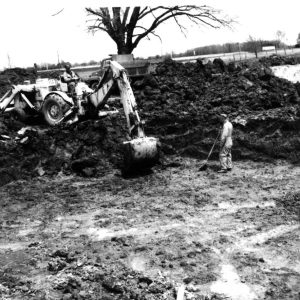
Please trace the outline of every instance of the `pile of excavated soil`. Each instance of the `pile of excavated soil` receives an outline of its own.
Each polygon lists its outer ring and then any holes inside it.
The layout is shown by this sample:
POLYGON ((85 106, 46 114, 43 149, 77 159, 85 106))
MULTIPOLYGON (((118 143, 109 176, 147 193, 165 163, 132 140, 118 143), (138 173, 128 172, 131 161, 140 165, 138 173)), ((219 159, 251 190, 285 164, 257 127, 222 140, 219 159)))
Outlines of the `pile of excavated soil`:
POLYGON ((286 57, 288 56, 283 56, 275 55, 275 54, 268 57, 263 57, 259 59, 259 62, 265 65, 266 66, 271 66, 288 65, 292 65, 299 64, 300 62, 300 57, 294 56, 286 57))
POLYGON ((53 175, 63 172, 67 174, 74 173, 85 177, 98 176, 107 172, 114 167, 121 167, 122 162, 121 147, 122 143, 125 139, 126 131, 123 125, 123 117, 119 115, 100 120, 89 120, 70 126, 62 125, 57 127, 51 128, 44 126, 35 126, 23 127, 23 124, 6 117, 1 123, 0 158, 0 186, 13 180, 45 175, 53 175))
POLYGON ((228 113, 234 125, 234 158, 256 158, 260 157, 285 158, 295 161, 299 161, 300 139, 299 135, 300 123, 299 96, 295 85, 286 80, 275 77, 269 68, 257 62, 236 66, 232 63, 226 65, 221 59, 217 59, 212 63, 203 65, 201 61, 194 63, 181 64, 170 60, 160 64, 157 68, 155 77, 148 78, 136 84, 136 97, 147 125, 148 132, 159 136, 164 143, 167 151, 178 151, 183 154, 204 158, 217 134, 219 128, 218 117, 219 113, 228 113))
MULTIPOLYGON (((232 63, 227 65, 219 58, 205 65, 201 62, 183 64, 168 60, 158 65, 155 74, 134 83, 133 87, 141 116, 146 122, 145 128, 147 136, 158 136, 162 144, 162 152, 166 154, 175 154, 191 156, 201 159, 205 158, 220 128, 218 117, 219 113, 228 113, 234 125, 234 142, 233 155, 234 159, 264 159, 283 158, 299 163, 300 139, 299 135, 300 125, 300 99, 295 85, 286 80, 275 77, 268 67, 259 62, 244 63, 238 66, 232 63)), ((53 175, 62 171, 66 173, 75 173, 84 176, 99 176, 121 166, 121 143, 125 140, 126 130, 124 114, 100 120, 90 120, 68 127, 63 125, 56 128, 48 128, 38 125, 20 134, 16 132, 26 125, 14 121, 7 115, 1 117, 0 128, 0 163, 1 185, 16 179, 45 175, 53 175)), ((17 77, 16 81, 32 76, 24 71, 24 75, 17 77)), ((217 158, 217 148, 211 158, 217 158)))
POLYGON ((34 69, 13 68, 11 69, 7 69, 1 72, 0 73, 0 97, 2 97, 11 87, 11 85, 19 84, 23 84, 24 80, 29 80, 33 83, 36 78, 36 73, 34 69))

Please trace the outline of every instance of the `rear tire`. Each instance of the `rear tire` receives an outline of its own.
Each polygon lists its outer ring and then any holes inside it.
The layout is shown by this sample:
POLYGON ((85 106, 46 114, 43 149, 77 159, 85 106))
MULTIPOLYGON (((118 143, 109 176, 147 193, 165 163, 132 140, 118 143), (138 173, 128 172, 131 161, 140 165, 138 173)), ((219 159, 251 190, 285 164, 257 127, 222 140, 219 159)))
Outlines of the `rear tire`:
POLYGON ((45 120, 48 125, 53 126, 57 125, 60 120, 62 119, 66 112, 70 109, 70 105, 64 101, 62 97, 60 95, 54 94, 50 94, 52 95, 47 96, 44 102, 42 110, 45 120))

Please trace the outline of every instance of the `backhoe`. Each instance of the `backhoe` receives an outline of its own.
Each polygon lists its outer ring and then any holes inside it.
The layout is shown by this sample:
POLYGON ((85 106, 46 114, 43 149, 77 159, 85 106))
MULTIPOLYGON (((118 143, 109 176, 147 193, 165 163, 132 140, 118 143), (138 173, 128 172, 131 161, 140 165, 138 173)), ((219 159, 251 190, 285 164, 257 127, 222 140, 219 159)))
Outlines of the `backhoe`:
POLYGON ((151 167, 157 162, 159 157, 158 140, 153 137, 146 137, 143 127, 143 124, 138 113, 137 106, 133 92, 129 82, 128 75, 125 69, 117 61, 110 61, 109 66, 104 73, 95 89, 91 89, 83 82, 76 82, 75 93, 69 94, 67 85, 60 80, 52 79, 37 79, 35 84, 26 83, 21 85, 16 85, 0 99, 0 112, 13 111, 20 118, 24 120, 38 114, 43 115, 45 121, 51 126, 55 126, 63 122, 70 123, 76 122, 83 116, 96 113, 100 116, 104 115, 103 109, 111 95, 112 90, 117 86, 120 92, 120 97, 126 118, 129 140, 123 142, 124 148, 124 170, 127 171, 138 168, 151 167))

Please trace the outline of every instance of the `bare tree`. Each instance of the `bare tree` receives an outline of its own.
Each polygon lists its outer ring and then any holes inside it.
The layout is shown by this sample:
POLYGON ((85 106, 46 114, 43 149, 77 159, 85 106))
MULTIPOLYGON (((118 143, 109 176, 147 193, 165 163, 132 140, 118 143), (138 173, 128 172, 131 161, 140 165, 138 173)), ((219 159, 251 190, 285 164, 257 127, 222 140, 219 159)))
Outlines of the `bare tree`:
POLYGON ((117 44, 118 54, 130 54, 137 46, 142 39, 147 38, 151 35, 161 38, 154 32, 159 26, 169 20, 173 20, 184 35, 187 31, 183 24, 185 20, 200 25, 205 25, 212 28, 229 27, 233 21, 226 16, 221 16, 221 11, 205 5, 201 6, 189 5, 184 6, 175 6, 169 7, 165 6, 149 7, 126 7, 124 10, 119 7, 114 7, 110 9, 106 7, 97 9, 85 8, 88 14, 91 18, 89 22, 88 30, 93 32, 100 31, 106 32, 113 40, 117 44))
POLYGON ((250 35, 248 39, 244 45, 245 50, 255 53, 256 58, 258 58, 258 53, 260 50, 261 46, 261 42, 262 41, 258 40, 250 35))
POLYGON ((279 49, 281 45, 283 45, 285 53, 286 56, 286 49, 285 44, 286 34, 282 31, 278 30, 276 33, 276 37, 278 46, 279 49))

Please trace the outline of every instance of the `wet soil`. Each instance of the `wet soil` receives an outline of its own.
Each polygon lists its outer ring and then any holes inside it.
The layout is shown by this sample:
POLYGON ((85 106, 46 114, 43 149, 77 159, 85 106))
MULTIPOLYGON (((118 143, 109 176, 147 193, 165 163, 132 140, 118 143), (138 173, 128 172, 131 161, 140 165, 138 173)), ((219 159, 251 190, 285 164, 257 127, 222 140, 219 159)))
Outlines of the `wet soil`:
MULTIPOLYGON (((226 65, 220 59, 206 65, 201 62, 183 65, 170 61, 159 64, 156 75, 147 77, 133 86, 142 119, 146 121, 146 134, 160 138, 162 154, 161 163, 149 172, 125 178, 121 176, 121 144, 126 137, 125 117, 118 105, 121 114, 100 120, 83 120, 78 124, 48 128, 41 124, 24 124, 8 115, 0 117, 0 299, 176 299, 178 293, 184 292, 186 299, 300 299, 300 240, 299 236, 300 208, 300 141, 299 137, 300 95, 299 85, 274 77, 268 66, 281 64, 283 59, 276 57, 262 63, 245 63, 241 65, 226 65), (209 151, 220 126, 217 115, 224 112, 229 114, 234 126, 234 170, 230 173, 218 175, 216 161, 210 162, 207 171, 200 172, 199 167, 209 151)), ((33 72, 15 69, 0 74, 0 93, 3 94, 9 85, 36 76, 33 72)), ((217 148, 212 155, 212 159, 217 159, 217 148)))
POLYGON ((117 169, 112 169, 100 178, 85 178, 73 175, 67 176, 61 173, 54 177, 43 176, 27 181, 14 181, 0 188, 0 295, 0 299, 176 299, 178 287, 185 285, 185 299, 299 299, 300 293, 300 166, 282 160, 273 163, 246 161, 237 162, 232 172, 225 174, 216 173, 216 161, 210 162, 208 170, 201 172, 197 171, 201 162, 195 159, 169 156, 162 165, 155 167, 152 173, 125 179, 121 177, 117 169))

